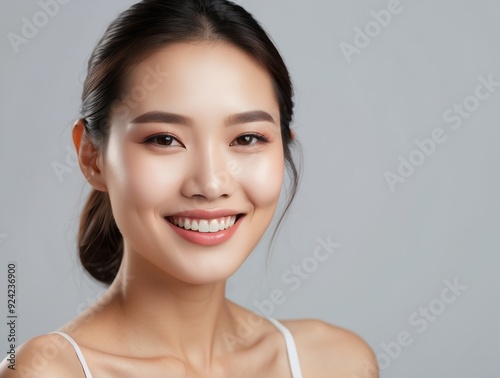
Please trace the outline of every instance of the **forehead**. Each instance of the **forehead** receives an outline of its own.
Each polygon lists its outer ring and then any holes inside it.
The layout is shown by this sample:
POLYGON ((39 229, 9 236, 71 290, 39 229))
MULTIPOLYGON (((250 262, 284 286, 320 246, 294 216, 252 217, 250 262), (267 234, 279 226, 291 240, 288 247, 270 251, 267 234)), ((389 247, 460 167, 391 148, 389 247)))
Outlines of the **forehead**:
POLYGON ((135 65, 125 77, 125 92, 141 92, 146 104, 151 102, 162 105, 158 102, 173 104, 178 104, 187 100, 194 104, 209 101, 227 102, 231 103, 246 102, 256 106, 278 107, 271 77, 266 68, 241 49, 229 43, 220 41, 199 42, 177 43, 164 47, 150 54, 139 63, 135 65))
POLYGON ((186 41, 167 45, 149 53, 135 65, 133 75, 134 77, 147 67, 153 64, 161 63, 164 67, 179 71, 186 70, 207 70, 213 68, 227 68, 231 65, 235 65, 247 70, 251 73, 255 73, 259 71, 261 75, 268 76, 267 69, 253 57, 237 46, 231 43, 224 41, 186 41))

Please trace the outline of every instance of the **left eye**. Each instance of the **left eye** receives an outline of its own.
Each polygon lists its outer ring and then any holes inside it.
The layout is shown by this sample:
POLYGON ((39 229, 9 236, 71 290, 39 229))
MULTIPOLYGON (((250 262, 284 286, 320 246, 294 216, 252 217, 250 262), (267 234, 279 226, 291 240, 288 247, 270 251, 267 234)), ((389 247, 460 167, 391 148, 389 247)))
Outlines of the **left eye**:
POLYGON ((176 139, 176 138, 171 135, 167 134, 158 134, 150 137, 145 140, 145 143, 150 144, 155 144, 161 146, 169 146, 176 145, 172 143, 178 142, 176 143, 181 146, 183 145, 176 139))
MULTIPOLYGON (((262 135, 256 134, 246 134, 238 137, 233 141, 238 142, 236 144, 243 145, 253 145, 257 143, 258 142, 268 142, 268 139, 262 135)), ((235 143, 233 142, 232 142, 230 146, 235 145, 235 143)))

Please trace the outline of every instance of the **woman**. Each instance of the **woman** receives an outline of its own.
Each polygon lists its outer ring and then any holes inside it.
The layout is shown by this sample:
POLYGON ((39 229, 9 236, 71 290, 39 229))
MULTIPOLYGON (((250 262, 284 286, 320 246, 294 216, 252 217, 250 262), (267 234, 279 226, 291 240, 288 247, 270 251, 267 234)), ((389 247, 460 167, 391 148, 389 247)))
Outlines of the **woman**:
POLYGON ((273 219, 283 183, 285 164, 291 169, 293 187, 287 209, 297 187, 298 178, 290 150, 295 136, 290 128, 293 113, 292 86, 284 61, 258 23, 242 7, 223 0, 144 0, 121 14, 106 31, 90 58, 82 99, 81 117, 73 126, 73 139, 83 174, 93 189, 83 210, 78 241, 81 262, 94 278, 111 285, 101 300, 57 331, 28 340, 16 351, 16 370, 9 369, 5 360, 0 371, 3 377, 358 377, 378 377, 375 358, 369 346, 354 333, 318 320, 281 321, 262 317, 225 298, 225 281, 238 269, 257 244, 273 219))

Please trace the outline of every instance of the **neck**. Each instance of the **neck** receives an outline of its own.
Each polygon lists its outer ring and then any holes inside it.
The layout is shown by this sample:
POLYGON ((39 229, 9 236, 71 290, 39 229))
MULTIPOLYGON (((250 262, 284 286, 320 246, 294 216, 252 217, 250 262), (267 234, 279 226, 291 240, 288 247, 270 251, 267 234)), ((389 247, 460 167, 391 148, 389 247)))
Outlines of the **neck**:
POLYGON ((227 340, 237 334, 237 306, 225 298, 225 281, 199 285, 183 282, 162 272, 155 271, 155 267, 146 267, 151 263, 143 260, 130 262, 125 256, 116 278, 106 294, 109 295, 107 316, 109 326, 116 327, 124 344, 134 346, 134 350, 140 350, 147 356, 169 355, 190 361, 199 366, 208 366, 215 356, 226 354, 232 349, 227 340))

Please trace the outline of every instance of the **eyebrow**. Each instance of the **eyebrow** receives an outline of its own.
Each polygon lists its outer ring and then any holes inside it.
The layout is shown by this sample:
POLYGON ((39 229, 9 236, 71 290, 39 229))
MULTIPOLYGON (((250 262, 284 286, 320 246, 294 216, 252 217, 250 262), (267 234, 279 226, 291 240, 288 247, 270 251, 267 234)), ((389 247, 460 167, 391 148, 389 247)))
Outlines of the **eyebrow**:
MULTIPOLYGON (((181 125, 192 126, 194 122, 191 118, 178 114, 160 111, 150 111, 139 116, 132 120, 132 124, 145 123, 156 123, 154 122, 177 124, 181 125)), ((256 110, 252 111, 244 112, 231 115, 225 118, 224 123, 227 126, 255 122, 269 122, 276 125, 274 118, 267 112, 260 110, 256 110)))

